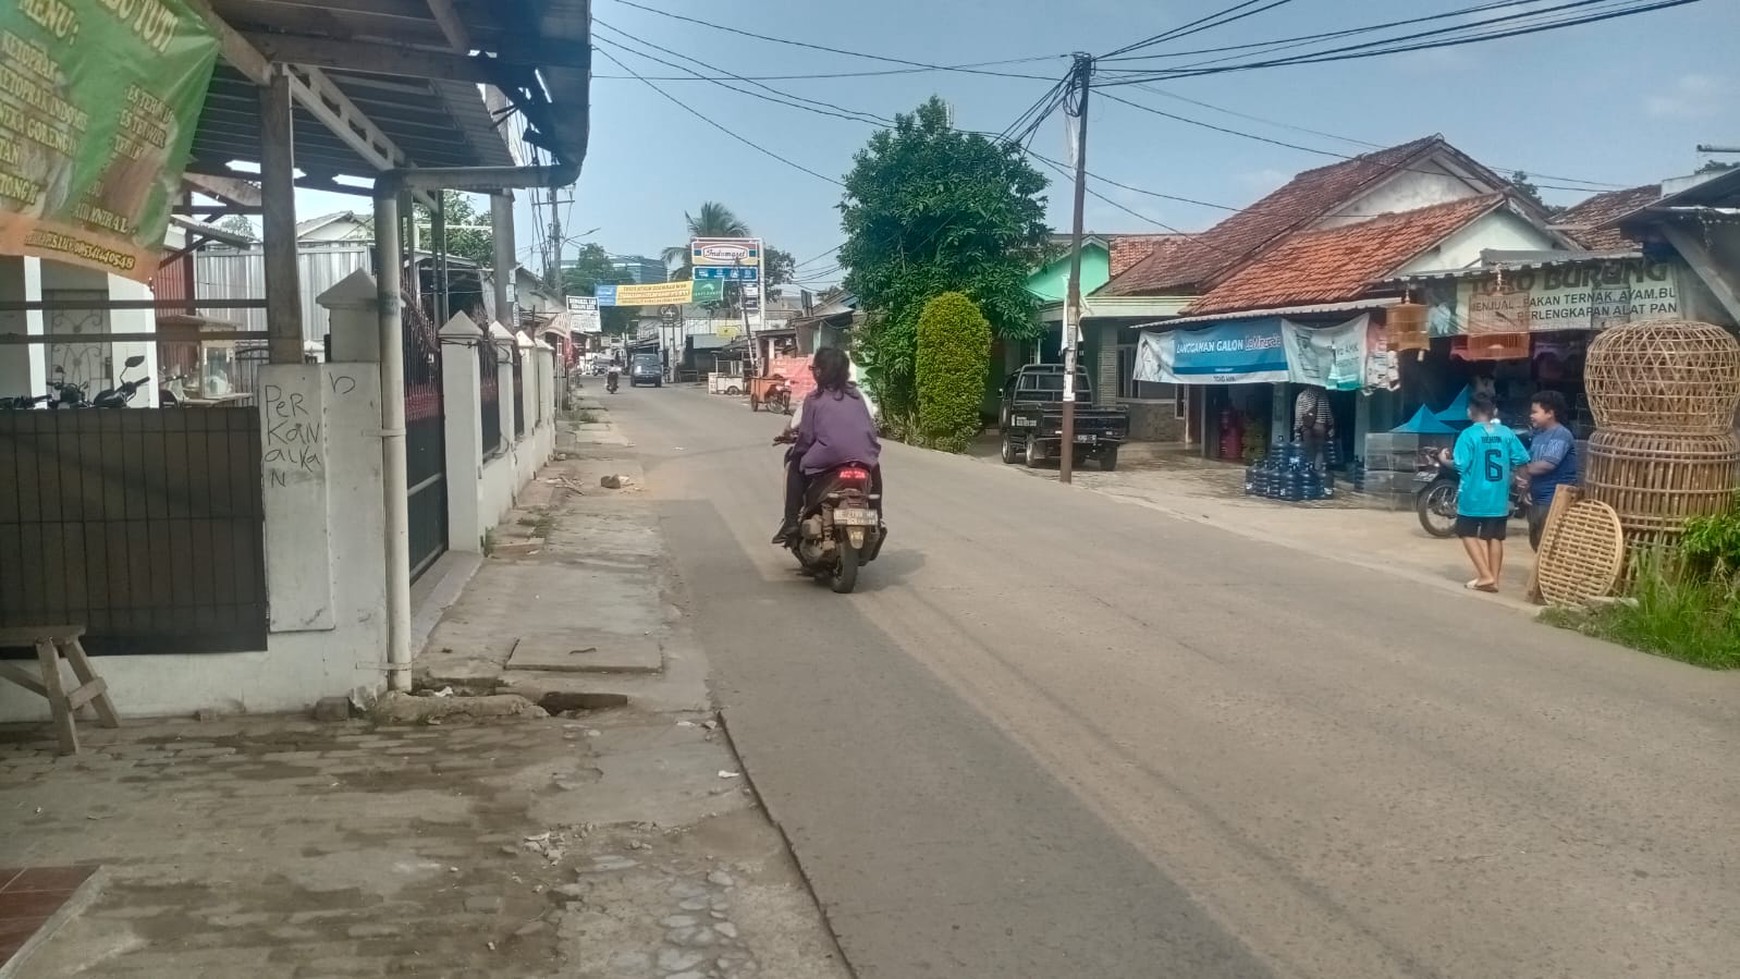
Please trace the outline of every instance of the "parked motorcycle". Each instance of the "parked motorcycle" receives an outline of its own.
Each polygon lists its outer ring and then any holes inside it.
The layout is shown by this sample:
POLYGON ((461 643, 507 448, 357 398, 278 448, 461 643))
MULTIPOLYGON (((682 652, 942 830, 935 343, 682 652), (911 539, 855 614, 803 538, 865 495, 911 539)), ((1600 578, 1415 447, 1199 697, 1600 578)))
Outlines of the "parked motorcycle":
MULTIPOLYGON (((148 374, 140 378, 129 380, 125 380, 125 369, 122 373, 122 382, 116 387, 103 390, 90 400, 90 406, 98 408, 123 408, 130 402, 140 388, 144 386, 151 378, 148 374)), ((141 366, 145 359, 141 354, 126 358, 125 368, 129 370, 141 366)))
MULTIPOLYGON (((1416 494, 1416 511, 1422 527, 1431 537, 1446 539, 1454 537, 1460 484, 1460 473, 1454 464, 1441 462, 1435 450, 1422 450, 1415 480, 1423 484, 1416 494)), ((1510 497, 1511 519, 1527 519, 1530 503, 1527 483, 1513 483, 1510 497)))
MULTIPOLYGON (((805 573, 828 582, 834 593, 847 594, 854 590, 861 566, 875 560, 886 537, 880 490, 875 484, 872 466, 857 462, 851 462, 812 477, 799 522, 799 530, 788 545, 805 573)), ((789 432, 775 439, 776 444, 794 440, 789 432)))

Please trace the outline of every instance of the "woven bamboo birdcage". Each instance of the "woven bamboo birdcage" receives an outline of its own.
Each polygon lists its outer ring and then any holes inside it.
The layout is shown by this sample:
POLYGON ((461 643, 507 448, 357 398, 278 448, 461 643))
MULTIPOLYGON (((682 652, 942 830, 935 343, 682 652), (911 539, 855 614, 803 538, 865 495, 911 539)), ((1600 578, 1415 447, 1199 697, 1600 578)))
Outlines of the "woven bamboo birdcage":
POLYGON ((1653 434, 1598 430, 1588 441, 1584 485, 1586 498, 1605 503, 1615 510, 1632 547, 1666 545, 1678 540, 1688 519, 1722 512, 1728 507, 1740 483, 1740 441, 1731 430, 1717 435, 1653 434))
POLYGON ((1531 352, 1531 335, 1524 333, 1490 333, 1474 334, 1467 335, 1465 355, 1469 361, 1490 361, 1529 360, 1531 352))
POLYGON ((1409 350, 1424 350, 1429 349, 1428 309, 1423 303, 1403 302, 1386 310, 1385 323, 1387 328, 1389 349, 1398 352, 1409 350))
POLYGON ((1589 346, 1584 373, 1588 399, 1599 430, 1651 434, 1718 435, 1734 430, 1736 409, 1740 406, 1740 342, 1720 327, 1700 322, 1654 320, 1617 327, 1603 333, 1589 346))
POLYGON ((1611 507, 1597 501, 1581 499, 1559 508, 1544 531, 1536 564, 1535 581, 1544 600, 1551 605, 1565 607, 1582 605, 1591 599, 1609 594, 1621 578, 1624 566, 1625 548, 1622 524, 1611 507))

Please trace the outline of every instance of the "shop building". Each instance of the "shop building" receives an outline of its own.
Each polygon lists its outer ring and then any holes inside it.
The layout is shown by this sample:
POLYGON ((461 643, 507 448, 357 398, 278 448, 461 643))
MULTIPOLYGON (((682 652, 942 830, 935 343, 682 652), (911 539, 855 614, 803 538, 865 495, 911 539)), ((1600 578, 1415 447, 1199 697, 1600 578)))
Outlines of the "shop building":
MULTIPOLYGON (((1376 287, 1398 269, 1453 269, 1476 263, 1485 248, 1555 249, 1575 246, 1567 235, 1548 228, 1546 212, 1531 202, 1510 195, 1510 182, 1436 135, 1302 173, 1269 195, 1200 234, 1164 238, 1126 268, 1114 269, 1109 281, 1086 300, 1096 313, 1118 306, 1151 316, 1130 320, 1084 314, 1084 330, 1100 342, 1094 366, 1141 400, 1164 400, 1180 417, 1179 434, 1211 456, 1223 454, 1221 420, 1255 417, 1266 429, 1284 431, 1292 422, 1280 416, 1291 392, 1262 381, 1249 390, 1235 391, 1237 371, 1215 375, 1159 375, 1141 368, 1158 350, 1153 334, 1214 328, 1222 342, 1234 342, 1242 331, 1256 344, 1274 344, 1287 334, 1277 320, 1314 330, 1337 325, 1351 336, 1353 318, 1374 313, 1368 324, 1382 324, 1381 309, 1403 297, 1376 287)), ((1337 398, 1338 430, 1350 442, 1372 422, 1350 393, 1337 398)))

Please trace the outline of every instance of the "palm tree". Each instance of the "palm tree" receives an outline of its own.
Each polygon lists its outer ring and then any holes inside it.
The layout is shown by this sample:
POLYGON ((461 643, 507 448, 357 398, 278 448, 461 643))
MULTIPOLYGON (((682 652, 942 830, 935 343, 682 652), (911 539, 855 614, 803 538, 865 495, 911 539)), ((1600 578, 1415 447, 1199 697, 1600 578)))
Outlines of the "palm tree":
MULTIPOLYGON (((717 202, 710 201, 703 203, 697 215, 684 212, 689 238, 708 237, 748 237, 751 233, 749 227, 726 206, 717 202)), ((665 249, 663 255, 667 269, 673 269, 669 276, 669 281, 682 281, 692 277, 690 247, 686 244, 665 249)))

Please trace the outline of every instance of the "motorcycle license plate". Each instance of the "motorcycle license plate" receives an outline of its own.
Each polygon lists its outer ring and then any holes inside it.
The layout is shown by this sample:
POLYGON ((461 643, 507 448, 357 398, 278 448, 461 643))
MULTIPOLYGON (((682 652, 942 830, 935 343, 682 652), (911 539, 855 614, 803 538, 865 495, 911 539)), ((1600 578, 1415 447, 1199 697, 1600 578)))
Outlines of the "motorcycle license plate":
POLYGON ((876 517, 874 513, 866 509, 843 509, 835 512, 835 522, 850 527, 856 526, 865 527, 874 526, 876 522, 876 517))
POLYGON ((1417 472, 1414 477, 1414 481, 1422 483, 1430 482, 1435 478, 1435 474, 1427 472, 1417 472))

